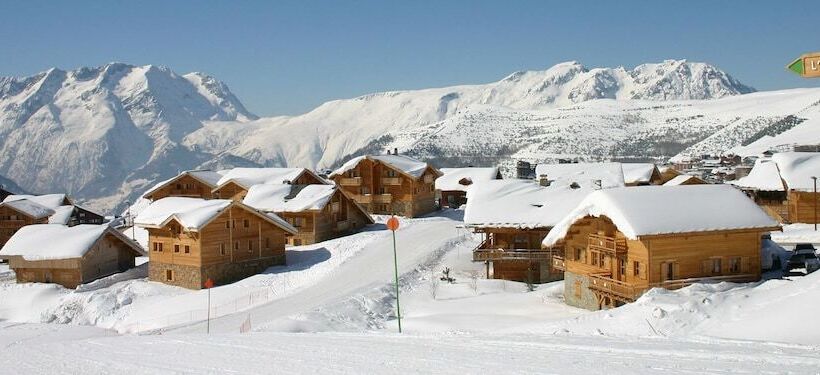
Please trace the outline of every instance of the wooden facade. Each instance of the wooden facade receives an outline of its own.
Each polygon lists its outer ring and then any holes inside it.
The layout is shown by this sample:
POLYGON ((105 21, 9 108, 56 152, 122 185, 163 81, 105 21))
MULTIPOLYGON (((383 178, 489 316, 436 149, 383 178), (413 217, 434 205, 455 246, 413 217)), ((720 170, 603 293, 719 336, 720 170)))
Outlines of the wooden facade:
POLYGON ((820 207, 817 206, 820 204, 820 193, 791 190, 787 195, 787 205, 788 219, 790 222, 801 223, 820 223, 820 207))
POLYGON ((551 264, 553 255, 551 250, 541 248, 541 243, 549 231, 548 228, 525 229, 509 228, 473 228, 476 233, 483 233, 485 239, 473 252, 473 261, 483 261, 487 263, 487 278, 491 278, 533 283, 541 283, 559 280, 564 276, 561 271, 553 268, 551 264), (490 274, 490 266, 492 266, 492 271, 490 274))
POLYGON ((665 167, 660 173, 661 178, 660 180, 660 184, 664 184, 677 176, 681 175, 682 173, 672 167, 665 167))
POLYGON ((206 280, 211 279, 218 285, 230 283, 261 272, 274 265, 284 265, 286 237, 294 234, 263 214, 238 202, 233 202, 201 228, 187 231, 173 218, 163 227, 146 227, 149 233, 149 276, 150 280, 192 289, 201 289, 206 280))
POLYGON ((295 246, 312 244, 344 236, 358 231, 366 225, 374 223, 369 214, 352 199, 337 188, 330 200, 322 209, 297 212, 275 212, 298 230, 298 233, 288 238, 288 243, 295 246))
POLYGON ((656 287, 675 289, 697 282, 722 281, 747 282, 759 280, 761 276, 760 255, 762 233, 780 228, 762 228, 743 230, 723 230, 642 236, 634 240, 626 238, 608 218, 587 216, 573 223, 564 239, 553 247, 561 253, 553 258, 553 265, 565 271, 565 299, 569 305, 590 309, 610 308, 633 301, 649 288, 656 287))
POLYGON ((458 208, 466 204, 467 200, 467 195, 466 191, 460 190, 442 190, 439 194, 439 203, 441 207, 458 208))
POLYGON ((24 213, 19 211, 8 205, 0 205, 0 248, 21 228, 27 225, 38 224, 44 224, 48 223, 48 216, 37 218, 32 217, 24 213))
POLYGON ((167 182, 163 185, 144 195, 144 198, 154 201, 167 197, 188 197, 208 199, 213 198, 212 191, 216 186, 211 184, 188 173, 182 173, 175 178, 167 182))
POLYGON ((143 255, 140 246, 113 230, 107 231, 81 258, 50 260, 28 261, 19 256, 9 257, 9 265, 15 272, 18 283, 38 282, 43 283, 56 283, 68 288, 75 288, 79 285, 107 276, 128 270, 135 267, 135 257, 143 255))
POLYGON ((388 215, 392 214, 410 217, 415 217, 430 213, 436 209, 434 181, 441 173, 429 165, 422 175, 416 178, 388 164, 369 158, 363 158, 355 167, 343 173, 332 176, 333 181, 358 203, 370 213, 388 215))

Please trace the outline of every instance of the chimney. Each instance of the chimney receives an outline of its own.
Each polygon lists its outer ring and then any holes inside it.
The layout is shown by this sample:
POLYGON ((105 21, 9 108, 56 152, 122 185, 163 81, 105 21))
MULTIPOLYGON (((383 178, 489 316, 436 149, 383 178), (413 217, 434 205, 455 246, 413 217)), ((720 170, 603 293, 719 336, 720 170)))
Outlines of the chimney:
POLYGON ((541 174, 538 179, 539 181, 539 185, 546 187, 550 186, 551 182, 548 178, 546 174, 541 174))
POLYGON ((393 155, 398 155, 398 152, 397 148, 394 148, 393 155))

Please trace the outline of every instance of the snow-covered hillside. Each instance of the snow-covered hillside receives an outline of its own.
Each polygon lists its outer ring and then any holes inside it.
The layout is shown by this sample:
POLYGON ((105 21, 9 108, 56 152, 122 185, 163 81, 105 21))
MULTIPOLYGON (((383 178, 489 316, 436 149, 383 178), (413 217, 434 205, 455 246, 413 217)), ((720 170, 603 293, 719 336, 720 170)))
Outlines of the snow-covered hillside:
POLYGON ((467 164, 506 164, 518 158, 536 161, 565 156, 593 159, 620 157, 647 157, 721 151, 758 142, 781 142, 770 138, 784 132, 808 133, 803 128, 812 124, 820 102, 820 88, 757 93, 712 65, 681 60, 668 60, 661 63, 641 65, 635 68, 587 68, 576 62, 561 63, 542 71, 516 72, 499 81, 486 84, 378 93, 326 103, 305 114, 256 119, 220 81, 198 72, 179 76, 165 67, 113 64, 67 72, 55 69, 27 78, 0 78, 0 173, 16 180, 25 190, 41 192, 65 191, 94 208, 105 210, 119 208, 150 186, 185 169, 239 166, 278 166, 331 167, 356 154, 396 147, 408 154, 435 161, 439 167, 467 164))
MULTIPOLYGON (((192 73, 181 76, 162 66, 135 66, 119 63, 112 63, 99 67, 65 71, 54 68, 30 77, 0 77, 0 173, 16 181, 26 190, 41 192, 68 192, 81 199, 129 195, 131 188, 139 188, 145 181, 163 178, 178 171, 210 160, 214 157, 178 145, 184 136, 200 128, 205 120, 251 120, 257 117, 247 111, 223 83, 201 73, 192 73)), ((117 203, 115 198, 111 204, 97 205, 107 209, 117 203)))

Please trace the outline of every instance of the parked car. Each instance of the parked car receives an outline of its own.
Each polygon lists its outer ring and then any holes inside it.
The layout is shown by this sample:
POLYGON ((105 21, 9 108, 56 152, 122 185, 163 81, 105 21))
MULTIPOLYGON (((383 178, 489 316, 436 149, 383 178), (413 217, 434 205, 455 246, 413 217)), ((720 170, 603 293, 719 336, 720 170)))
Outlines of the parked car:
POLYGON ((787 271, 791 271, 795 269, 805 269, 806 275, 820 269, 820 261, 816 254, 816 250, 812 244, 797 244, 787 264, 787 271))

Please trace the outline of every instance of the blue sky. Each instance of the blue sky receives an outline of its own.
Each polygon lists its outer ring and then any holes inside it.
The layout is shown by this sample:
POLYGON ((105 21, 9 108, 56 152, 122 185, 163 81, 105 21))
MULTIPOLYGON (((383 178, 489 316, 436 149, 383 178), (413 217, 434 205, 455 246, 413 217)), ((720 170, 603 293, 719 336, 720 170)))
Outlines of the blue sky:
POLYGON ((53 66, 67 69, 115 61, 168 66, 179 73, 202 70, 224 80, 250 110, 260 115, 295 114, 304 112, 328 100, 352 97, 375 91, 409 89, 495 81, 516 70, 543 69, 561 61, 578 60, 588 67, 627 66, 677 57, 712 63, 759 90, 820 86, 820 80, 808 81, 789 74, 783 66, 802 53, 820 49, 815 28, 818 14, 803 1, 624 1, 614 2, 592 1, 375 1, 137 1, 53 2, 25 1, 0 3, 0 75, 29 75, 53 66))

